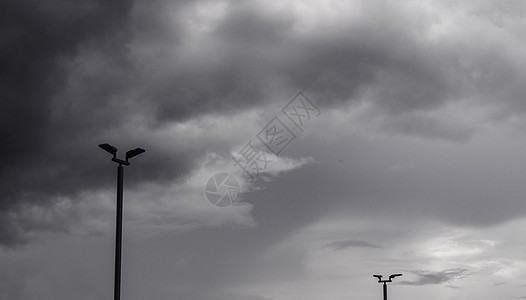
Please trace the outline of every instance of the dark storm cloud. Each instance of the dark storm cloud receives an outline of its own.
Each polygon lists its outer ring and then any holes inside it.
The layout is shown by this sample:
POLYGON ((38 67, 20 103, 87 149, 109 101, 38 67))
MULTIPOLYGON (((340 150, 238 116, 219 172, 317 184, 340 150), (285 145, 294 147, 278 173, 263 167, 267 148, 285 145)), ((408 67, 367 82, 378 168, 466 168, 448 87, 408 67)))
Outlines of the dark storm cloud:
MULTIPOLYGON (((206 31, 195 35, 183 21, 175 22, 181 29, 175 33, 180 43, 167 43, 162 40, 148 40, 154 49, 169 49, 164 51, 153 51, 154 55, 147 56, 148 62, 161 67, 151 71, 145 82, 157 77, 155 82, 146 83, 143 96, 153 100, 159 121, 179 120, 210 112, 228 114, 275 100, 302 89, 318 100, 324 108, 335 108, 352 103, 368 103, 373 105, 388 131, 425 137, 435 137, 462 142, 472 136, 474 129, 451 124, 446 120, 416 114, 442 108, 447 104, 466 99, 474 99, 481 104, 499 98, 500 118, 520 111, 522 87, 513 83, 524 77, 519 68, 512 63, 514 57, 494 46, 499 39, 491 34, 493 26, 482 18, 480 25, 466 28, 466 36, 471 32, 488 31, 488 39, 478 44, 474 41, 463 39, 462 30, 459 37, 440 36, 434 40, 431 33, 442 24, 444 16, 440 16, 433 11, 422 11, 418 17, 394 4, 382 0, 363 3, 359 17, 348 7, 339 12, 350 17, 341 20, 337 26, 326 26, 323 19, 302 33, 304 16, 292 9, 269 10, 265 5, 255 2, 227 2, 224 14, 206 31), (186 43, 194 43, 195 51, 188 50, 186 43), (161 66, 167 62, 171 68, 161 66)), ((165 26, 175 27, 173 20, 165 26)), ((180 14, 173 18, 185 19, 180 14)))
MULTIPOLYGON (((254 52, 250 60, 251 64, 264 63, 270 63, 283 79, 296 89, 304 89, 322 101, 324 105, 330 106, 349 101, 358 102, 365 96, 390 113, 402 112, 440 107, 444 102, 450 100, 457 88, 450 77, 451 69, 457 68, 455 58, 448 59, 448 53, 445 57, 431 58, 443 50, 421 42, 432 23, 417 18, 411 19, 409 15, 383 1, 373 3, 368 3, 363 6, 364 19, 357 22, 351 18, 347 20, 342 20, 339 27, 323 29, 312 28, 309 35, 301 35, 295 31, 294 26, 302 22, 299 15, 282 12, 279 16, 282 22, 276 22, 276 17, 271 18, 263 13, 254 16, 254 11, 261 12, 252 6, 249 14, 236 13, 235 18, 243 20, 235 23, 239 28, 236 35, 218 33, 226 40, 231 41, 234 45, 243 44, 260 46, 267 51, 254 52), (276 24, 280 26, 279 31, 275 28, 276 24), (387 8, 393 8, 386 14, 387 8), (274 60, 269 60, 271 54, 274 60)), ((221 26, 227 26, 234 22, 229 19, 221 26)), ((341 13, 352 15, 353 11, 349 10, 341 13)), ((263 64, 257 70, 266 70, 263 64)))
MULTIPOLYGON (((61 66, 61 61, 71 59, 83 43, 96 43, 117 40, 112 48, 119 48, 118 43, 126 38, 127 32, 125 25, 132 4, 128 1, 93 1, 77 2, 61 1, 4 1, 0 4, 1 30, 0 64, 1 74, 0 95, 1 99, 0 118, 0 151, 1 209, 6 212, 17 202, 34 197, 33 201, 45 203, 47 198, 41 195, 42 191, 50 191, 58 186, 65 190, 73 189, 65 179, 75 178, 80 175, 72 171, 74 164, 81 168, 89 159, 79 159, 70 165, 61 160, 76 153, 81 157, 85 148, 81 141, 90 137, 86 135, 86 129, 80 130, 79 125, 70 122, 58 124, 53 122, 53 97, 64 87, 67 80, 67 72, 61 66)), ((10 218, 1 218, 8 223, 1 227, 4 233, 0 235, 0 243, 9 244, 17 240, 19 234, 8 234, 15 231, 10 218)), ((84 115, 73 116, 69 118, 87 119, 89 112, 85 110, 84 115)))
POLYGON ((331 242, 325 246, 333 250, 344 250, 344 249, 356 247, 361 248, 383 248, 365 241, 357 240, 341 240, 343 241, 339 241, 331 242))
MULTIPOLYGON (((169 5, 173 10, 180 2, 151 2, 114 1, 110 3, 93 0, 73 4, 67 1, 50 1, 33 3, 22 1, 4 1, 1 5, 2 22, 1 73, 1 129, 0 211, 6 215, 0 236, 0 244, 9 245, 21 241, 25 232, 35 229, 67 227, 68 220, 57 220, 57 224, 40 224, 17 217, 17 211, 27 202, 42 208, 55 205, 53 198, 75 196, 82 192, 104 189, 114 185, 114 167, 108 154, 97 148, 98 143, 110 142, 122 150, 137 147, 147 148, 148 154, 134 161, 135 173, 127 175, 125 185, 134 186, 141 182, 172 183, 189 172, 196 158, 208 149, 187 149, 168 147, 165 140, 151 141, 149 128, 159 129, 159 122, 148 115, 153 111, 167 111, 157 100, 157 92, 179 103, 191 101, 190 110, 178 109, 175 120, 211 110, 199 109, 207 101, 191 98, 191 86, 178 82, 185 91, 179 92, 164 88, 155 81, 147 80, 151 74, 147 72, 147 63, 130 53, 130 45, 135 41, 142 45, 171 42, 178 43, 177 29, 170 26, 172 19, 166 12, 169 5), (145 120, 140 125, 136 119, 145 120)), ((229 78, 220 73, 219 78, 229 78)), ((190 71, 185 78, 192 78, 190 71)))
POLYGON ((453 269, 449 269, 442 271, 438 271, 416 270, 410 272, 418 276, 418 279, 415 281, 403 281, 399 284, 408 285, 435 285, 444 283, 449 282, 455 279, 462 278, 466 277, 467 269, 457 268, 453 269))
MULTIPOLYGON (((261 52, 264 48, 274 51, 280 51, 279 46, 285 39, 282 32, 293 23, 292 19, 280 15, 274 16, 263 14, 252 2, 233 2, 228 5, 226 14, 214 31, 194 41, 200 53, 187 55, 178 54, 185 51, 184 44, 167 45, 165 40, 155 40, 154 45, 158 48, 167 48, 172 50, 151 58, 151 62, 182 60, 170 69, 162 67, 151 72, 164 75, 154 82, 147 83, 145 97, 151 98, 155 102, 158 121, 166 121, 181 120, 207 112, 230 114, 240 110, 256 106, 272 97, 270 84, 274 71, 268 69, 273 67, 274 62, 269 61, 268 53, 261 52)), ((182 28, 190 26, 181 22, 175 23, 182 28)), ((175 19, 184 19, 185 15, 176 15, 175 19)), ((164 26, 173 26, 173 19, 164 26)))
MULTIPOLYGON (((39 10, 21 2, 5 2, 1 42, 9 46, 1 60, 7 67, 2 70, 2 115, 3 164, 0 173, 0 243, 6 245, 22 241, 27 231, 38 229, 60 231, 77 216, 64 220, 57 214, 47 223, 18 217, 15 203, 27 203, 40 207, 52 206, 56 196, 74 196, 81 192, 114 188, 115 166, 96 144, 108 141, 123 150, 139 146, 147 149, 147 153, 133 161, 133 167, 125 169, 127 189, 139 186, 144 180, 162 184, 180 180, 194 169, 196 161, 204 153, 227 147, 206 142, 202 144, 168 142, 169 136, 153 134, 176 123, 182 124, 202 115, 232 114, 287 98, 302 89, 325 111, 359 103, 371 105, 387 132, 460 141, 470 138, 473 131, 421 113, 433 111, 464 97, 500 99, 505 110, 521 106, 521 85, 508 84, 521 76, 512 60, 491 46, 494 40, 484 35, 483 41, 431 41, 425 36, 436 20, 428 10, 418 17, 419 11, 405 10, 384 1, 365 1, 361 17, 349 16, 336 25, 319 24, 304 32, 298 31, 305 16, 293 11, 270 12, 261 5, 250 2, 233 2, 227 5, 225 12, 206 32, 193 33, 190 9, 202 2, 140 1, 135 3, 95 1, 71 4, 65 1, 46 1, 39 10)), ((295 174, 285 175, 267 184, 267 189, 244 195, 246 201, 256 206, 253 215, 258 225, 251 230, 207 229, 176 235, 170 248, 149 238, 147 250, 128 247, 127 274, 141 284, 125 288, 137 298, 170 298, 176 293, 180 299, 266 299, 258 296, 231 294, 224 287, 237 289, 271 274, 275 281, 287 282, 305 272, 306 253, 280 251, 278 255, 265 256, 273 247, 332 210, 347 212, 341 203, 348 203, 356 214, 374 218, 371 212, 385 211, 393 215, 433 216, 439 213, 470 222, 466 210, 473 207, 481 220, 497 213, 473 200, 461 210, 440 198, 451 186, 442 182, 454 181, 456 187, 471 182, 471 171, 434 173, 436 164, 426 165, 425 171, 390 172, 388 168, 400 158, 394 143, 366 144, 357 140, 345 143, 305 139, 289 148, 291 154, 319 157, 323 164, 308 166, 295 174), (159 279, 170 292, 160 291, 159 282, 151 283, 158 273, 167 275, 159 279), (421 199, 430 199, 439 204, 415 203, 421 199), (331 164, 331 160, 347 163, 331 164)), ((466 269, 451 269, 438 272, 414 270, 417 280, 403 283, 409 285, 443 284, 466 275, 466 269)), ((344 240, 329 244, 335 249, 358 247, 369 249, 381 247, 361 240, 344 240)), ((451 196, 483 195, 488 189, 474 189, 469 185, 451 196)), ((450 161, 446 156, 424 156, 425 160, 444 162, 450 161)), ((425 147, 406 155, 419 157, 416 152, 431 152, 425 147)), ((490 208, 504 206, 495 201, 490 208)))
MULTIPOLYGON (((0 209, 5 216, 0 234, 0 244, 9 245, 23 240, 25 233, 34 230, 64 231, 72 220, 56 214, 55 224, 42 224, 36 221, 18 217, 18 210, 28 203, 44 209, 56 204, 55 198, 75 196, 82 192, 107 188, 114 185, 115 170, 109 156, 96 146, 107 141, 124 150, 134 147, 144 147, 149 154, 134 162, 135 173, 127 175, 125 184, 132 187, 141 181, 170 182, 189 171, 193 155, 178 149, 167 149, 161 145, 144 145, 147 139, 138 135, 138 126, 132 124, 130 118, 147 110, 148 106, 130 96, 130 91, 137 83, 135 64, 129 57, 129 44, 134 35, 133 18, 140 26, 141 17, 132 16, 133 1, 83 1, 82 2, 56 1, 2 1, 0 12, 2 17, 1 76, 0 93, 1 99, 0 168, 0 209)), ((148 19, 152 21, 160 8, 153 6, 148 19)), ((139 27, 145 31, 151 30, 155 21, 149 28, 139 27)))
MULTIPOLYGON (((159 119, 166 121, 184 118, 209 111, 228 113, 283 97, 283 92, 290 94, 298 90, 304 90, 321 101, 325 107, 335 107, 346 102, 360 102, 364 96, 389 113, 401 113, 414 110, 425 110, 439 107, 452 98, 458 88, 450 75, 452 69, 457 68, 455 58, 429 59, 432 53, 441 51, 421 43, 420 36, 430 24, 423 22, 414 22, 394 8, 388 15, 375 4, 364 5, 366 18, 357 24, 344 22, 334 30, 319 30, 315 28, 308 34, 302 34, 295 28, 303 21, 302 16, 286 9, 271 12, 262 5, 254 2, 231 3, 227 6, 225 14, 210 32, 202 33, 200 38, 192 40, 199 52, 184 56, 185 46, 168 44, 161 40, 153 41, 152 47, 157 48, 169 47, 170 51, 158 53, 150 57, 150 62, 181 61, 174 64, 171 70, 163 68, 151 71, 154 78, 163 75, 161 79, 148 85, 144 95, 154 100, 159 119), (382 31, 378 29, 373 19, 382 17, 382 31), (416 34, 408 34, 407 27, 418 27, 416 34)), ((184 43, 187 34, 178 30, 177 34, 184 43)), ((435 53, 433 57, 441 57, 435 53)))
MULTIPOLYGON (((470 138, 472 131, 446 124, 442 120, 413 115, 413 112, 432 111, 460 98, 483 92, 488 99, 509 85, 500 102, 510 106, 519 105, 522 86, 510 84, 521 74, 506 53, 501 53, 488 41, 486 47, 467 41, 446 41, 443 45, 427 38, 429 29, 441 22, 428 10, 418 17, 394 4, 383 1, 366 2, 357 16, 352 10, 339 12, 345 17, 337 26, 324 24, 325 20, 303 31, 305 17, 292 9, 269 10, 265 5, 254 2, 226 2, 224 12, 204 31, 198 28, 199 20, 192 23, 197 5, 211 5, 213 2, 157 1, 139 1, 134 3, 123 1, 86 1, 74 4, 59 0, 42 2, 4 1, 2 5, 1 110, 1 210, 9 213, 15 202, 28 201, 44 206, 55 195, 71 195, 88 190, 106 188, 113 185, 114 171, 96 145, 108 141, 122 149, 139 146, 147 149, 148 153, 133 163, 135 175, 127 176, 127 182, 134 185, 145 180, 164 183, 179 179, 192 170, 197 159, 211 149, 190 145, 173 150, 159 141, 153 141, 144 136, 174 122, 183 122, 200 115, 229 114, 264 105, 303 90, 323 109, 367 102, 375 108, 389 131, 461 141, 470 138), (147 128, 139 133, 140 126, 147 128)), ((8 244, 17 236, 18 229, 6 230, 4 242, 8 244)), ((310 204, 313 211, 320 204, 310 204)))

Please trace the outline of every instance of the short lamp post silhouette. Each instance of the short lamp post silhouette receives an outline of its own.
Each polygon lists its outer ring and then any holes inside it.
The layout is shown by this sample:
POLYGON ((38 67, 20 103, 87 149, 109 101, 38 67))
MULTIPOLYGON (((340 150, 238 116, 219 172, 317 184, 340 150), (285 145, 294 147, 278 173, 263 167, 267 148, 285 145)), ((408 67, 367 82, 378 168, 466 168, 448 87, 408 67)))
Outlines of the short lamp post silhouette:
POLYGON ((145 152, 145 149, 138 148, 126 152, 125 160, 123 160, 116 158, 117 148, 109 144, 105 143, 98 146, 113 155, 112 161, 118 163, 117 184, 117 194, 116 217, 116 237, 115 260, 114 294, 114 300, 120 300, 121 282, 121 264, 122 242, 122 217, 123 195, 123 165, 130 165, 129 159, 145 152))
POLYGON ((381 283, 383 283, 383 299, 386 300, 387 300, 387 282, 392 282, 392 279, 399 276, 402 276, 402 274, 394 274, 390 275, 388 280, 382 280, 383 275, 374 275, 372 276, 378 278, 378 282, 381 283))

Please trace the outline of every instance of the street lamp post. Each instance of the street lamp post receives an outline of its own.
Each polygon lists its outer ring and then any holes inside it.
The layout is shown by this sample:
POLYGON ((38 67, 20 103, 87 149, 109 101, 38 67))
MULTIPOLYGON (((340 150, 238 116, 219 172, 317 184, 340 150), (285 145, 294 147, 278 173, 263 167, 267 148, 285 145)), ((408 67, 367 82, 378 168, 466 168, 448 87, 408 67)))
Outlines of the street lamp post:
POLYGON ((130 165, 129 159, 146 151, 144 149, 138 148, 126 152, 125 160, 118 159, 116 156, 117 152, 117 148, 109 144, 105 143, 98 146, 113 155, 112 161, 118 163, 117 182, 117 193, 116 216, 116 236, 115 259, 114 295, 114 300, 120 300, 121 270, 122 237, 122 217, 123 195, 123 165, 130 165))
POLYGON ((383 299, 386 300, 387 300, 387 282, 392 282, 392 279, 399 276, 402 276, 402 274, 394 274, 390 275, 388 280, 382 280, 383 275, 374 275, 372 276, 378 278, 378 282, 381 283, 383 283, 383 299))

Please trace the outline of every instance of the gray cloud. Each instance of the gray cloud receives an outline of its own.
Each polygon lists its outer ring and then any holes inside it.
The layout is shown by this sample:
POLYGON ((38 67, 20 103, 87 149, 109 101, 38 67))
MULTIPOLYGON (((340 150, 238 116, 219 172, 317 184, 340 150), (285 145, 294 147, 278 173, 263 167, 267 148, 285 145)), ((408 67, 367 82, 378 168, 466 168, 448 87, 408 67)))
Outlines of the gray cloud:
POLYGON ((416 270, 410 272, 418 276, 418 279, 414 281, 403 281, 399 284, 408 285, 435 285, 445 283, 457 279, 465 278, 467 275, 468 269, 457 268, 453 269, 449 269, 441 271, 416 270))
POLYGON ((456 124, 450 122, 446 122, 437 118, 428 116, 424 117, 415 114, 401 115, 383 121, 382 127, 386 132, 390 132, 394 134, 401 133, 406 135, 417 136, 425 138, 433 138, 446 140, 448 141, 461 142, 469 140, 475 132, 475 130, 464 125, 456 124))
POLYGON ((341 241, 337 241, 326 244, 325 246, 333 250, 344 250, 344 249, 357 247, 358 248, 383 248, 379 246, 365 241, 359 240, 343 240, 341 241))
MULTIPOLYGON (((195 7, 208 1, 149 1, 119 2, 87 1, 74 6, 63 1, 46 1, 46 7, 18 1, 3 1, 0 13, 8 26, 0 30, 7 47, 1 47, 1 94, 0 171, 0 244, 13 245, 28 239, 27 233, 36 230, 61 231, 77 218, 64 219, 58 215, 44 223, 18 217, 21 202, 42 207, 53 206, 57 196, 75 196, 82 192, 114 188, 114 166, 96 144, 110 141, 122 150, 139 146, 147 149, 147 153, 134 161, 126 176, 127 189, 136 189, 146 183, 165 185, 184 181, 208 151, 228 154, 229 148, 224 142, 185 142, 172 146, 154 133, 205 115, 234 115, 250 109, 275 105, 302 89, 326 112, 362 105, 369 106, 383 133, 462 142, 471 139, 479 128, 450 122, 431 113, 467 99, 490 108, 492 118, 501 121, 524 112, 524 75, 517 55, 491 31, 484 17, 462 28, 458 36, 429 36, 443 22, 433 11, 411 12, 386 1, 366 1, 359 15, 331 25, 323 22, 301 32, 305 17, 293 10, 269 11, 256 2, 227 2, 224 13, 205 30, 195 34, 195 7), (483 39, 466 38, 484 35, 483 39)), ((270 263, 259 255, 298 229, 318 220, 329 210, 371 215, 379 211, 395 215, 432 215, 460 222, 483 224, 500 221, 523 212, 498 202, 513 176, 491 176, 493 167, 475 169, 477 180, 473 179, 472 165, 459 163, 460 168, 444 167, 452 158, 426 147, 412 149, 384 142, 304 140, 288 149, 292 155, 317 156, 322 162, 268 185, 268 189, 245 195, 245 200, 257 206, 254 215, 258 226, 249 232, 202 231, 194 235, 177 237, 177 266, 154 260, 156 269, 170 274, 177 269, 175 290, 181 299, 252 298, 248 295, 218 295, 216 290, 253 279, 251 270, 266 270, 270 263), (416 168, 395 175, 386 171, 391 164, 405 159, 405 155, 415 157, 416 168), (347 162, 337 165, 330 163, 335 158, 347 162), (206 291, 200 291, 206 281, 206 291)), ((435 272, 419 270, 412 272, 419 278, 404 285, 442 284, 467 275, 465 268, 435 272)), ((302 257, 286 253, 277 260, 282 278, 292 278, 302 271, 302 257)), ((351 247, 374 248, 381 247, 361 240, 343 240, 328 244, 334 251, 351 247)), ((455 157, 474 157, 470 151, 455 157)), ((476 162, 490 160, 491 156, 481 156, 476 162)), ((324 136, 344 134, 324 131, 324 136)), ((516 167, 509 174, 520 174, 516 167)))
MULTIPOLYGON (((460 68, 452 49, 437 47, 422 42, 419 35, 427 35, 426 31, 435 24, 429 21, 411 19, 403 12, 393 7, 389 15, 382 14, 383 6, 376 3, 364 3, 364 14, 372 19, 360 20, 358 24, 343 20, 339 30, 314 32, 308 35, 301 35, 296 28, 303 21, 300 16, 291 11, 270 12, 261 5, 253 1, 240 4, 227 3, 225 13, 208 32, 202 33, 204 38, 193 40, 200 51, 188 53, 184 38, 189 28, 185 23, 176 22, 181 27, 173 34, 179 38, 176 43, 161 38, 147 41, 154 50, 136 59, 146 59, 158 69, 140 65, 141 69, 148 71, 139 83, 144 87, 142 97, 151 99, 159 121, 179 120, 211 111, 229 114, 244 108, 249 108, 276 98, 276 92, 291 94, 299 89, 303 89, 323 103, 325 107, 338 106, 346 102, 360 102, 367 98, 389 114, 395 114, 437 108, 460 95, 464 87, 450 77, 460 68), (381 16, 385 25, 384 30, 378 31, 373 19, 381 16), (414 36, 408 33, 408 27, 419 28, 414 36), (165 61, 176 61, 169 64, 165 61)), ((139 49, 144 41, 139 33, 134 43, 139 49)))
MULTIPOLYGON (((354 214, 389 227, 376 217, 385 214, 418 230, 417 218, 486 226, 524 215, 523 167, 514 157, 521 157, 522 145, 515 145, 516 153, 498 139, 489 149, 463 143, 475 137, 488 120, 502 122, 526 112, 522 17, 525 5, 508 6, 467 1, 447 7, 431 2, 425 8, 386 1, 363 1, 359 9, 338 6, 336 17, 316 7, 315 17, 289 4, 277 9, 265 1, 83 1, 44 1, 3 1, 0 5, 2 24, 0 31, 0 245, 14 247, 33 238, 36 232, 65 232, 84 215, 60 207, 62 198, 90 203, 91 194, 115 189, 115 166, 97 144, 109 141, 122 151, 141 146, 148 151, 126 169, 126 191, 137 194, 144 189, 145 201, 160 201, 149 184, 154 185, 164 201, 179 201, 188 189, 186 179, 200 167, 206 154, 212 153, 228 157, 233 138, 221 140, 230 133, 211 132, 208 136, 192 127, 187 136, 171 135, 171 126, 184 127, 201 117, 234 117, 248 110, 279 108, 298 90, 303 90, 323 111, 321 119, 337 111, 353 113, 355 107, 368 110, 360 120, 331 120, 289 147, 284 155, 315 158, 316 163, 266 183, 266 189, 242 195, 253 207, 254 228, 200 228, 193 231, 127 242, 125 274, 135 285, 124 288, 134 298, 177 299, 270 299, 237 288, 267 281, 301 287, 300 278, 317 267, 306 264, 313 252, 277 248, 297 231, 335 212, 351 218, 354 214), (468 113, 482 107, 485 111, 474 121, 461 118, 452 121, 438 113, 460 104, 468 113), (358 126, 374 128, 372 138, 349 135, 358 126), (399 135, 433 142, 413 145, 399 135), (163 187, 181 186, 168 197, 163 194, 163 187), (409 166, 392 173, 393 166, 409 166), (453 142, 442 148, 442 140, 453 142)), ((15 299, 29 299, 32 292, 58 299, 81 293, 96 300, 111 292, 112 241, 103 242, 95 252, 92 240, 85 240, 76 248, 55 247, 46 255, 34 252, 34 262, 25 260, 27 253, 12 252, 8 271, 0 272, 0 294, 15 299), (33 272, 33 268, 50 270, 50 275, 33 272), (58 292, 51 287, 72 282, 58 292)), ((401 282, 407 285, 444 285, 468 275, 468 269, 450 269, 441 271, 413 270, 416 280, 401 282)), ((365 240, 381 240, 387 246, 399 236, 380 236, 335 241, 325 246, 333 250, 383 248, 365 240)), ((158 227, 170 229, 170 222, 196 223, 184 209, 179 219, 165 210, 158 227)), ((112 216, 106 206, 95 207, 90 213, 112 216)), ((136 211, 134 221, 143 222, 141 211, 136 211)), ((328 256, 346 254, 342 252, 323 253, 328 256)))
MULTIPOLYGON (((89 112, 84 110, 82 117, 70 116, 67 120, 56 120, 53 102, 57 93, 64 89, 67 82, 67 71, 62 68, 61 61, 71 59, 84 44, 105 45, 114 40, 111 50, 118 53, 120 49, 119 37, 126 38, 126 20, 131 8, 131 1, 116 1, 109 3, 94 0, 75 5, 66 1, 53 1, 37 3, 26 1, 3 1, 0 8, 2 20, 8 26, 2 26, 1 74, 0 95, 2 99, 0 113, 0 142, 2 146, 0 150, 0 162, 2 166, 0 173, 0 209, 8 214, 15 204, 25 201, 39 202, 43 206, 47 201, 47 194, 58 194, 72 190, 79 190, 78 183, 81 187, 94 186, 81 175, 90 172, 90 157, 86 158, 84 143, 92 141, 93 136, 85 136, 91 129, 82 124, 81 120, 87 120, 89 112), (75 120, 80 122, 69 122, 75 120)), ((5 221, 0 238, 0 244, 8 245, 19 240, 20 224, 11 223, 12 218, 1 218, 5 221)), ((94 183, 100 182, 93 176, 94 183)))

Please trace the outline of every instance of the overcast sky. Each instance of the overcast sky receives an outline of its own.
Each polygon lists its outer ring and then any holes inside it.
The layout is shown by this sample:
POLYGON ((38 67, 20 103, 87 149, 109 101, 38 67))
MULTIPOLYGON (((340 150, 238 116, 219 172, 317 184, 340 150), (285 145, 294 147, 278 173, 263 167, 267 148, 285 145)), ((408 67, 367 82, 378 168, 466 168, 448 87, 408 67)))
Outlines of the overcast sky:
POLYGON ((118 158, 137 146, 147 150, 125 168, 122 299, 133 300, 297 300, 382 299, 381 289, 372 274, 404 273, 389 286, 389 299, 526 299, 526 2, 518 0, 422 1, 355 0, 343 1, 150 1, 57 0, 35 1, 5 0, 0 6, 0 299, 17 300, 111 299, 113 293, 116 163, 96 145, 107 142, 119 148, 118 158), (233 205, 212 205, 209 179, 221 172, 240 185, 239 193, 220 184, 217 194, 232 192, 233 205), (246 173, 234 160, 247 157, 250 145, 258 156, 246 173))

